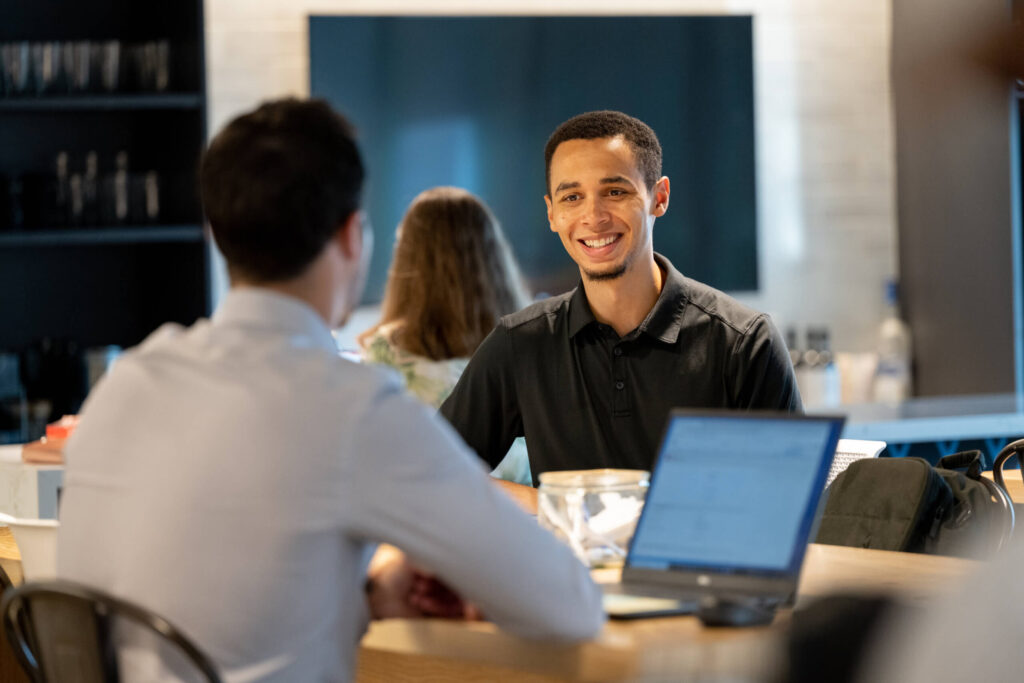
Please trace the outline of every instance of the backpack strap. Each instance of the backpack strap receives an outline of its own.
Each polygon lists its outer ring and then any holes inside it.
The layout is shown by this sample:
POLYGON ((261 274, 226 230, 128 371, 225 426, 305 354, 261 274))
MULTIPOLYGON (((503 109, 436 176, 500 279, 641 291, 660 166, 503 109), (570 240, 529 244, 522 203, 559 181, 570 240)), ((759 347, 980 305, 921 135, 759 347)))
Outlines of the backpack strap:
MULTIPOLYGON (((970 450, 943 456, 938 462, 937 467, 947 469, 955 470, 966 469, 965 475, 970 479, 977 481, 982 480, 982 455, 980 450, 970 450)), ((1024 439, 1021 444, 1024 445, 1024 439)))
POLYGON ((966 476, 982 483, 992 498, 997 501, 1003 510, 1001 531, 996 550, 1000 550, 1011 537, 1015 523, 1015 513, 1013 503, 1006 489, 1002 473, 1002 469, 1006 461, 1014 455, 1020 456, 1020 452, 1024 450, 1024 438, 1010 444, 1001 451, 993 465, 993 474, 994 482, 981 475, 981 452, 976 450, 952 454, 940 459, 938 466, 952 469, 967 468, 966 476))

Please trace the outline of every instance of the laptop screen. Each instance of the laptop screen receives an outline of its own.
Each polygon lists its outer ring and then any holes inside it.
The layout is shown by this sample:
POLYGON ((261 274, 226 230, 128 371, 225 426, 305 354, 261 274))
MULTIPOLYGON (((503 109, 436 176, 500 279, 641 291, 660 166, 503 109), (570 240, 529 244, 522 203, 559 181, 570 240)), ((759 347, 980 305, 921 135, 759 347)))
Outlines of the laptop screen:
POLYGON ((799 570, 843 422, 843 417, 816 417, 769 413, 705 413, 673 411, 661 447, 642 514, 633 538, 627 562, 630 567, 657 569, 690 568, 706 571, 782 575, 799 570))

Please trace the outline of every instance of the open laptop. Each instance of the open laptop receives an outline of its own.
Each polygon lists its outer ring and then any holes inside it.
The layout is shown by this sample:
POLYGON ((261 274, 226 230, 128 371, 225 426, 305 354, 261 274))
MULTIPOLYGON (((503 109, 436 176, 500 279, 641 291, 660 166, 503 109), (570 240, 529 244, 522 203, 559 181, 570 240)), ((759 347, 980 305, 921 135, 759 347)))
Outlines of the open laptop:
POLYGON ((817 524, 821 498, 845 418, 840 416, 809 416, 786 413, 676 410, 670 416, 651 477, 644 507, 633 536, 619 583, 605 584, 605 609, 611 617, 630 617, 696 611, 707 596, 773 608, 794 598, 807 545, 817 524))

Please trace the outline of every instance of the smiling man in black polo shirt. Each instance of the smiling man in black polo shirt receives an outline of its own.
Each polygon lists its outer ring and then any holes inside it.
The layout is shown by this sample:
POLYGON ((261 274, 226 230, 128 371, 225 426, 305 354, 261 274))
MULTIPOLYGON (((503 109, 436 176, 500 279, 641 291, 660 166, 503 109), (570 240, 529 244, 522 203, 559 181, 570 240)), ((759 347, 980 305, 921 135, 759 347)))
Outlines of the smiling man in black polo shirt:
POLYGON ((619 112, 599 111, 582 114, 565 122, 552 134, 545 149, 548 193, 545 197, 550 225, 581 272, 581 283, 573 291, 537 303, 506 317, 480 346, 441 411, 476 452, 493 467, 503 458, 514 438, 525 434, 534 482, 543 471, 606 467, 650 469, 667 416, 672 407, 801 410, 801 403, 787 349, 770 319, 712 288, 683 276, 662 256, 653 252, 652 236, 655 219, 667 213, 670 191, 669 179, 661 175, 662 150, 655 134, 645 123, 619 112))

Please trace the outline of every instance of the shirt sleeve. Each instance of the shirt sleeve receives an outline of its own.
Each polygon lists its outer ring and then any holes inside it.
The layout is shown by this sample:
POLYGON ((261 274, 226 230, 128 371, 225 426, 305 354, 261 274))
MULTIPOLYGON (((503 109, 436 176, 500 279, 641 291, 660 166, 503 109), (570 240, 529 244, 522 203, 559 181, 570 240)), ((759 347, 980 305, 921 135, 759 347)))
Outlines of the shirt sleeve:
POLYGON ((500 323, 485 339, 477 349, 450 395, 441 406, 440 413, 455 429, 466 443, 493 469, 502 461, 516 437, 524 436, 515 382, 513 350, 508 330, 500 323))
POLYGON ((757 409, 802 412, 803 407, 788 350, 780 334, 766 314, 756 318, 747 331, 737 339, 731 358, 733 381, 728 385, 735 388, 734 404, 740 409, 757 409))
POLYGON ((365 540, 387 542, 403 550, 418 565, 432 572, 467 599, 478 605, 486 616, 504 629, 525 637, 576 640, 594 637, 604 622, 600 596, 587 571, 571 551, 542 528, 491 481, 482 467, 445 422, 422 406, 400 396, 385 397, 362 420, 352 443, 360 475, 345 478, 356 483, 345 491, 345 517, 353 526, 351 532, 365 540))

